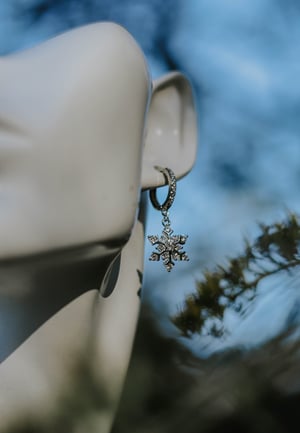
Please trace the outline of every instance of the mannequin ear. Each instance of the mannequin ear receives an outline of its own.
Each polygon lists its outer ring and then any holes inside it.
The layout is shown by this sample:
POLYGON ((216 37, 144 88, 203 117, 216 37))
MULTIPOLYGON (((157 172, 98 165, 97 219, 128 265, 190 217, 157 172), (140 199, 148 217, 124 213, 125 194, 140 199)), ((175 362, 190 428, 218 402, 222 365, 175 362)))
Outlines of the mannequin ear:
POLYGON ((169 167, 174 172, 177 179, 182 177, 190 171, 196 159, 197 137, 196 115, 193 96, 191 86, 187 78, 178 72, 174 72, 166 75, 158 80, 154 81, 153 91, 148 114, 146 126, 145 148, 144 150, 142 174, 142 188, 145 189, 161 186, 165 184, 165 179, 162 173, 158 172, 154 166, 169 167))

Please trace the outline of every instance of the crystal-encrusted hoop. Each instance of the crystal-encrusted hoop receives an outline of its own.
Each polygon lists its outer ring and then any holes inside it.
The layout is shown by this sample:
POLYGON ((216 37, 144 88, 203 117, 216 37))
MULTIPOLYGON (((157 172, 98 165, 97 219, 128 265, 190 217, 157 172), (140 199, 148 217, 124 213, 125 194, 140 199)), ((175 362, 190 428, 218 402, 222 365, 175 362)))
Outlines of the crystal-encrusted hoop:
POLYGON ((156 195, 156 188, 150 190, 150 199, 153 206, 158 210, 163 211, 167 211, 172 205, 174 201, 176 193, 176 179, 175 175, 171 169, 157 166, 155 168, 163 174, 167 183, 169 187, 168 193, 165 201, 161 204, 159 202, 156 195))

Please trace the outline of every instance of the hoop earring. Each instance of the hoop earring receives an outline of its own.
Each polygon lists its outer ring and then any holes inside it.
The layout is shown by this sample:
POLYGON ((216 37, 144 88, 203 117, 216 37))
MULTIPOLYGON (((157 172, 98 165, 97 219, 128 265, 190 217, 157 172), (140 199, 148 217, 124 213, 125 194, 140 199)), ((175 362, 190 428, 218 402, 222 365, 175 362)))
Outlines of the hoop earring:
POLYGON ((161 205, 159 202, 156 195, 156 188, 150 190, 150 200, 155 209, 161 211, 163 217, 162 221, 163 229, 161 236, 153 235, 148 236, 150 243, 156 247, 156 251, 153 252, 149 258, 150 261, 160 261, 162 258, 163 264, 169 273, 175 265, 174 261, 188 261, 189 259, 186 253, 182 249, 188 237, 187 235, 172 235, 173 233, 168 211, 172 205, 174 201, 176 193, 176 177, 171 169, 155 166, 155 168, 163 174, 169 187, 166 200, 161 205))

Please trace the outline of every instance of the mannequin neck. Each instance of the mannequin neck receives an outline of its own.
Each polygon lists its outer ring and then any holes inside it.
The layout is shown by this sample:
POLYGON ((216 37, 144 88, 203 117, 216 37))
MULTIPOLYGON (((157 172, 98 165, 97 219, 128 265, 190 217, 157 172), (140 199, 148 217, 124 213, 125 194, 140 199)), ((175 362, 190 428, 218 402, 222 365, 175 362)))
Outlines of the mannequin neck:
POLYGON ((99 289, 105 274, 111 262, 119 250, 104 251, 102 246, 80 248, 37 256, 0 262, 0 363, 21 344, 39 327, 66 305, 87 291, 99 289))

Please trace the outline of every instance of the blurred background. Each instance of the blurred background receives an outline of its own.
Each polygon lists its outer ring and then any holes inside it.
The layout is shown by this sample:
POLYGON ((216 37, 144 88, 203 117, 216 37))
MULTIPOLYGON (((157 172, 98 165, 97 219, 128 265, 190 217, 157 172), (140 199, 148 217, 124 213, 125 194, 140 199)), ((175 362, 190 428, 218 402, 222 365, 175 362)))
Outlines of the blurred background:
MULTIPOLYGON (((228 262, 228 257, 239 255, 243 250, 246 238, 253 243, 260 233, 259 223, 272 224, 285 218, 289 211, 299 213, 300 149, 299 137, 300 129, 300 3, 296 0, 45 0, 2 0, 0 4, 0 54, 4 55, 33 45, 65 30, 94 21, 109 20, 123 25, 136 39, 145 53, 154 79, 170 70, 180 70, 189 77, 193 85, 198 108, 199 148, 197 161, 193 171, 178 184, 177 196, 170 215, 174 231, 190 234, 186 249, 191 262, 177 264, 169 275, 159 264, 148 262, 151 246, 146 249, 143 301, 151 310, 160 328, 167 337, 177 337, 201 359, 226 349, 243 346, 249 348, 261 345, 284 329, 291 315, 297 323, 299 314, 298 274, 296 269, 288 283, 280 277, 257 287, 256 302, 247 314, 242 316, 235 311, 229 311, 223 318, 229 332, 221 338, 197 333, 188 339, 183 338, 169 318, 181 310, 185 297, 195 291, 196 281, 203 279, 203 273, 228 262)), ((161 231, 160 214, 149 207, 147 232, 152 234, 161 231)))

